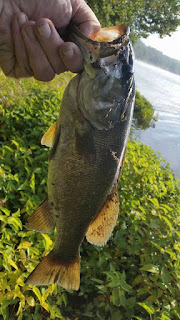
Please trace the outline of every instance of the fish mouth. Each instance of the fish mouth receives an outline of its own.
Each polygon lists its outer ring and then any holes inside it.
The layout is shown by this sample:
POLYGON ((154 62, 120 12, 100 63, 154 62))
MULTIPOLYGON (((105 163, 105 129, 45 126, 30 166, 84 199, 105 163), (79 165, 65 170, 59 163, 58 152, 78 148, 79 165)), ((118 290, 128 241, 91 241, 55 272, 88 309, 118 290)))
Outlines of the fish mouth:
POLYGON ((96 32, 93 32, 89 34, 89 38, 94 41, 97 42, 109 42, 113 43, 117 41, 118 43, 119 41, 119 40, 122 36, 129 35, 130 31, 129 27, 125 24, 121 24, 121 25, 114 26, 112 27, 102 28, 96 32))
POLYGON ((97 61, 97 57, 102 58, 110 56, 114 54, 119 50, 124 48, 128 45, 129 41, 129 37, 130 29, 126 24, 122 24, 117 26, 108 28, 102 28, 97 32, 90 33, 89 37, 87 37, 80 31, 76 25, 72 25, 70 29, 70 35, 69 40, 77 44, 81 50, 85 59, 89 56, 88 51, 90 54, 90 59, 92 63, 97 61))

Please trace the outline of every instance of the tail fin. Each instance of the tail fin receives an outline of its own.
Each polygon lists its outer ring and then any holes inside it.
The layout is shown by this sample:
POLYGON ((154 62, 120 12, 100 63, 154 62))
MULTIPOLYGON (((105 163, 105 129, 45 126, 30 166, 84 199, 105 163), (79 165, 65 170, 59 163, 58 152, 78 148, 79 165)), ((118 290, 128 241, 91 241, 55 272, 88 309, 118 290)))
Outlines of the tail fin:
POLYGON ((54 260, 53 254, 52 250, 37 266, 34 271, 30 274, 26 281, 27 284, 37 285, 38 286, 43 285, 47 285, 51 284, 56 283, 63 287, 64 289, 69 290, 78 290, 80 285, 80 257, 78 256, 74 261, 70 263, 64 262, 58 260, 54 260))

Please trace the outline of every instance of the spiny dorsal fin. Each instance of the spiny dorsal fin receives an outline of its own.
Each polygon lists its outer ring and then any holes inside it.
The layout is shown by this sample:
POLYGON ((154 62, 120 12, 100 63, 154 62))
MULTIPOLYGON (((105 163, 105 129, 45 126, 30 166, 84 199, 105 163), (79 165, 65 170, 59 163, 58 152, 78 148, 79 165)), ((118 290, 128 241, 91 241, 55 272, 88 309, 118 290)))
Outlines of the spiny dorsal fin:
POLYGON ((39 286, 42 285, 47 285, 55 283, 59 284, 59 285, 67 290, 78 290, 80 285, 80 259, 79 255, 73 262, 62 262, 59 258, 55 253, 53 249, 46 257, 43 258, 43 259, 37 266, 27 279, 25 283, 39 286), (55 259, 56 257, 57 256, 57 259, 55 259))
POLYGON ((49 147, 53 147, 54 137, 55 139, 55 134, 57 126, 57 125, 56 121, 48 130, 43 136, 41 140, 41 144, 46 146, 49 147))
POLYGON ((87 241, 98 246, 102 246, 106 244, 106 243, 110 237, 113 230, 115 226, 119 211, 119 199, 118 194, 116 188, 114 188, 106 201, 106 202, 99 214, 97 216, 91 223, 88 228, 86 235, 87 241))
POLYGON ((27 223, 26 227, 29 229, 37 231, 44 233, 53 232, 54 228, 55 228, 55 224, 53 220, 52 214, 50 212, 48 202, 48 198, 41 203, 41 204, 30 216, 27 223))

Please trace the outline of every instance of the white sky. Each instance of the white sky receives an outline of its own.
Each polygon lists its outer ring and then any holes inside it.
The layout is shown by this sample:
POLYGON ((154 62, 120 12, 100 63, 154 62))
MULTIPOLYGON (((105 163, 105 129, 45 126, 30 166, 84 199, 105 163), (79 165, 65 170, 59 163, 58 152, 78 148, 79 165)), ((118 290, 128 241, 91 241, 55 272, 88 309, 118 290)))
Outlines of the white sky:
POLYGON ((149 38, 143 39, 142 39, 145 44, 163 52, 163 54, 171 57, 175 59, 180 60, 180 27, 179 27, 176 32, 172 33, 172 35, 171 36, 167 36, 161 39, 157 34, 153 34, 148 37, 149 38))

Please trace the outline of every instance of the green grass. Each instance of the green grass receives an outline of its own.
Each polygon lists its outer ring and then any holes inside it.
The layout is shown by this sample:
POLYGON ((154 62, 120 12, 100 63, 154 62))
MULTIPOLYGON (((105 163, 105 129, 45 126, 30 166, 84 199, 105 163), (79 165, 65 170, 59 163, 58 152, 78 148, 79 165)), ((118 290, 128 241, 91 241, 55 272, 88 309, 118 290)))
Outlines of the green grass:
POLYGON ((7 107, 13 103, 11 102, 16 102, 20 98, 25 99, 30 92, 31 92, 33 87, 39 86, 44 90, 48 90, 51 88, 55 90, 60 90, 58 89, 64 90, 67 85, 72 77, 75 75, 71 74, 73 73, 67 72, 58 76, 56 76, 54 80, 48 83, 38 81, 33 78, 18 80, 12 78, 8 78, 4 76, 4 75, 1 70, 0 73, 0 85, 1 89, 0 94, 0 103, 4 105, 7 107))

